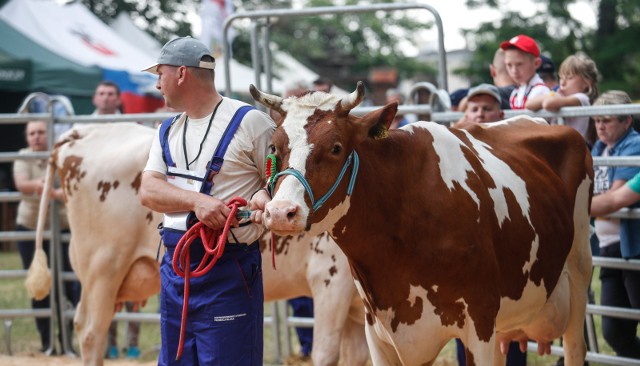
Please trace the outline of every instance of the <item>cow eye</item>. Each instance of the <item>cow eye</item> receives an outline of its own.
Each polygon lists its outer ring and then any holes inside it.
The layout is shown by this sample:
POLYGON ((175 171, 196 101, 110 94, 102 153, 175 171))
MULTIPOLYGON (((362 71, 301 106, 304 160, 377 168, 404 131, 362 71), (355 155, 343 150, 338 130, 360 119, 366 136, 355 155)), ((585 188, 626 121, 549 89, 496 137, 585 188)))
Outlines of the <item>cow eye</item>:
POLYGON ((276 150, 276 148, 274 144, 270 144, 272 145, 269 145, 269 150, 271 154, 275 154, 276 150))
POLYGON ((332 149, 331 153, 334 155, 339 155, 342 150, 342 146, 339 144, 335 144, 332 149))

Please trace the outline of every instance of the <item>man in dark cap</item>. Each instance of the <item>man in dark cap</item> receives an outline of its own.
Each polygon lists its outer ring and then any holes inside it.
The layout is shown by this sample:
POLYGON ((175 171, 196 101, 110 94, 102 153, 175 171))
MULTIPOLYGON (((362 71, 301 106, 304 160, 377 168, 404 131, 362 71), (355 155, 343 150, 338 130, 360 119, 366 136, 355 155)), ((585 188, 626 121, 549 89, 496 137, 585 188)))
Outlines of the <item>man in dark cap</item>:
POLYGON ((555 71, 555 67, 553 61, 545 55, 540 55, 541 63, 540 67, 536 71, 537 73, 542 79, 545 85, 552 91, 557 91, 559 87, 555 71))

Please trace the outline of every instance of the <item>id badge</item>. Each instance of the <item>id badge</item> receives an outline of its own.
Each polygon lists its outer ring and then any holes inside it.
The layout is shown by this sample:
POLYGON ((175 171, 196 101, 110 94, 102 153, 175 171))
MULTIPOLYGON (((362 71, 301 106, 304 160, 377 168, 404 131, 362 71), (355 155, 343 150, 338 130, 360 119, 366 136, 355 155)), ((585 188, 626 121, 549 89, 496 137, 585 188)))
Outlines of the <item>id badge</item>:
MULTIPOLYGON (((169 167, 167 177, 167 181, 171 184, 179 188, 190 191, 200 192, 204 179, 205 174, 174 167, 169 167)), ((190 212, 176 212, 172 213, 164 213, 163 227, 169 228, 182 231, 187 231, 187 219, 190 212)))

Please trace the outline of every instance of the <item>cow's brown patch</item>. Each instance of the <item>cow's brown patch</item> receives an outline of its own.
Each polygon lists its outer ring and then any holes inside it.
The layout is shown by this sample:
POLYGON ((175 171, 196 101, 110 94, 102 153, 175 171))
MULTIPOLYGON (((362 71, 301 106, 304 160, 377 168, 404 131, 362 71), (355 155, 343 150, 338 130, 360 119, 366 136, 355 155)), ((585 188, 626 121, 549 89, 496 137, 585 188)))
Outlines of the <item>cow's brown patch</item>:
POLYGON ((99 197, 101 202, 104 202, 110 190, 113 188, 114 190, 118 188, 119 184, 119 180, 118 182, 117 180, 112 183, 111 182, 99 181, 97 186, 97 190, 101 193, 99 197))
POLYGON ((141 184, 141 179, 142 173, 141 171, 137 173, 134 179, 130 185, 134 189, 136 196, 139 192, 139 191, 141 184))
POLYGON ((79 156, 70 155, 65 158, 59 171, 61 182, 67 196, 71 197, 76 190, 77 192, 78 186, 86 175, 86 171, 82 171, 81 169, 83 158, 79 156))
POLYGON ((153 219, 153 212, 151 211, 149 211, 146 216, 147 223, 150 224, 152 223, 153 219))
POLYGON ((466 347, 465 347, 466 365, 473 366, 477 365, 476 364, 475 359, 473 353, 466 347))
POLYGON ((323 255, 324 251, 320 248, 322 240, 326 242, 328 240, 326 236, 328 236, 328 234, 324 233, 317 238, 317 240, 313 240, 310 242, 310 246, 312 251, 319 255, 323 255))

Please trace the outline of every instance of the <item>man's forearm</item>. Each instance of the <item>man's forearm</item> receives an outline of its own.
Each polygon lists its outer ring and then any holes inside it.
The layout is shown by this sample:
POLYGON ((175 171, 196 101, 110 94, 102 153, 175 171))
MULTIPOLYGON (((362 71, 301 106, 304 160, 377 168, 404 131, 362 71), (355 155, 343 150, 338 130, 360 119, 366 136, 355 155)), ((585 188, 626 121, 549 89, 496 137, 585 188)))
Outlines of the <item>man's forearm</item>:
POLYGON ((140 199, 142 204, 154 211, 164 213, 193 211, 195 199, 194 195, 199 194, 198 192, 191 192, 178 188, 148 172, 144 172, 140 192, 140 199))

